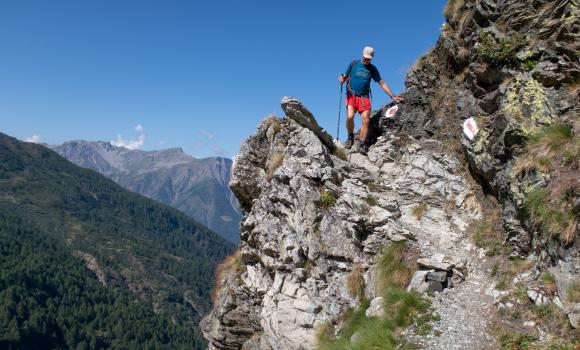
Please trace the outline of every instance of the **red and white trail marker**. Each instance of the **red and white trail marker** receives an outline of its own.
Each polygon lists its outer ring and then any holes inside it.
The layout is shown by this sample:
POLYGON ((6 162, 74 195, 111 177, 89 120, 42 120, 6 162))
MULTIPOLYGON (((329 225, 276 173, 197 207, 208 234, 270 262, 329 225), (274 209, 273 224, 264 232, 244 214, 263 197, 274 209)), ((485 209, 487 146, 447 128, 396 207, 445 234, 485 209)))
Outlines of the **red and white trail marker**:
POLYGON ((393 106, 386 110, 385 115, 386 118, 394 118, 398 110, 398 106, 396 105, 393 106))
POLYGON ((479 129, 476 122, 473 118, 468 118, 463 124, 463 132, 469 140, 473 140, 474 138, 477 134, 479 130, 479 129))

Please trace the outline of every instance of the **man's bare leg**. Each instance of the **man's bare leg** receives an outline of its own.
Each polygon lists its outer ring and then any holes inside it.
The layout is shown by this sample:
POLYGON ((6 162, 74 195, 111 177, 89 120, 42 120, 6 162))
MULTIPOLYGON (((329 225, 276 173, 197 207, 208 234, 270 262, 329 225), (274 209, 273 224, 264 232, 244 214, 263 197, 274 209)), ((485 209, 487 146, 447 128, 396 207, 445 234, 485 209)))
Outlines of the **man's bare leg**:
POLYGON ((361 113, 361 115, 362 123, 360 132, 359 137, 361 144, 365 142, 367 137, 368 130, 370 121, 370 110, 367 110, 361 113))
POLYGON ((354 134, 354 124, 355 110, 353 106, 352 105, 348 105, 347 108, 347 116, 346 125, 348 133, 348 135, 354 134))

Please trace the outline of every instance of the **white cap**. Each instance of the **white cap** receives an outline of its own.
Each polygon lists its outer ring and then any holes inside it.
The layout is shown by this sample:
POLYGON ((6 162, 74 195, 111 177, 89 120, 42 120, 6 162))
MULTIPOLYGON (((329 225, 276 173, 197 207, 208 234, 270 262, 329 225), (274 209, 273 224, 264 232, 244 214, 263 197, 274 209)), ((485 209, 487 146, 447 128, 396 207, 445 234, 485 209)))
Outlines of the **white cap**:
POLYGON ((366 46, 363 50, 363 57, 368 59, 372 59, 374 56, 374 48, 366 46))

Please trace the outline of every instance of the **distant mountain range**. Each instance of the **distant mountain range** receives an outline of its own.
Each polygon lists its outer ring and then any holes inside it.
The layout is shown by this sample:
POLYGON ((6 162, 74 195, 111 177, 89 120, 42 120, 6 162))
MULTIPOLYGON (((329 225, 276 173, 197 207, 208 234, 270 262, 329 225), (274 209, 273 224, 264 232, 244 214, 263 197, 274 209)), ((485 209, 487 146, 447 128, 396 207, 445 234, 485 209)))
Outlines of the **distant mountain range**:
POLYGON ((0 133, 0 301, 0 348, 29 349, 73 348, 174 349, 202 349, 205 345, 198 332, 199 316, 210 309, 210 295, 216 265, 236 247, 178 210, 129 191, 99 173, 76 166, 49 149, 40 145, 22 142, 0 133))
POLYGON ((80 166, 97 171, 113 180, 125 188, 178 209, 233 243, 239 243, 239 225, 241 218, 241 212, 237 200, 228 187, 232 162, 230 159, 217 157, 197 159, 185 154, 179 147, 157 151, 130 150, 126 148, 114 146, 107 142, 70 141, 57 146, 49 146, 54 150, 67 159, 80 166))

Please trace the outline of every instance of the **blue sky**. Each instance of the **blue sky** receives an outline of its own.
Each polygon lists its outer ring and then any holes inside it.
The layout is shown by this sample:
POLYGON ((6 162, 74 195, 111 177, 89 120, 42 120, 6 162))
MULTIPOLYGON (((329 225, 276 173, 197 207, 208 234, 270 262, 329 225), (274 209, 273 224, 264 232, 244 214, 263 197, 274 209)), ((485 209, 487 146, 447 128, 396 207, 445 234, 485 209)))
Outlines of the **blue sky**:
MULTIPOLYGON (((276 1, 92 0, 0 0, 0 131, 21 139, 33 139, 52 144, 78 139, 116 141, 147 150, 177 147, 196 157, 219 156, 233 157, 239 150, 240 144, 254 132, 259 121, 271 114, 284 116, 279 104, 283 96, 297 97, 312 111, 320 124, 335 136, 340 88, 336 78, 354 58, 359 58, 364 45, 374 46, 376 51, 374 63, 389 86, 398 94, 403 90, 405 72, 419 56, 433 46, 439 34, 446 0, 370 1, 276 1)), ((373 83, 374 107, 390 101, 377 84, 373 83)), ((341 139, 346 135, 341 124, 341 139)))

